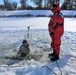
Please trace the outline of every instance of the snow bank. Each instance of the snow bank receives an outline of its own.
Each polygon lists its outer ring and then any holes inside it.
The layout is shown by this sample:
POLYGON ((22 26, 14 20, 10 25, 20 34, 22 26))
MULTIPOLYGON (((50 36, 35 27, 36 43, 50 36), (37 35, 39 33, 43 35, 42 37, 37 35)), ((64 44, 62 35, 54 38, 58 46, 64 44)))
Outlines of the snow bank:
MULTIPOLYGON (((18 11, 0 11, 0 16, 4 16, 17 15, 24 15, 25 17, 26 14, 30 14, 34 16, 40 15, 44 15, 48 16, 52 15, 52 12, 49 10, 18 10, 20 11, 16 10, 18 11)), ((63 10, 61 11, 65 17, 76 17, 76 11, 74 10, 63 10)))

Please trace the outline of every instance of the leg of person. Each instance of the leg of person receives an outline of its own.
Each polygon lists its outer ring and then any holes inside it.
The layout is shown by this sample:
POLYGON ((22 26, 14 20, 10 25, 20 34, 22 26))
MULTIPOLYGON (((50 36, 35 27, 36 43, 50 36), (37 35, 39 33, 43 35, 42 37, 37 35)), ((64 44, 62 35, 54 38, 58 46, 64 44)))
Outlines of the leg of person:
POLYGON ((23 53, 19 56, 21 57, 25 57, 26 55, 27 54, 23 53))
POLYGON ((50 59, 51 61, 55 61, 59 59, 60 50, 61 40, 61 34, 60 34, 56 32, 54 35, 54 48, 55 54, 52 59, 51 57, 50 59))
POLYGON ((51 47, 53 51, 52 53, 49 53, 49 57, 53 57, 56 53, 56 51, 54 49, 54 39, 53 34, 51 37, 50 35, 52 42, 51 43, 51 47))
POLYGON ((51 40, 51 47, 53 48, 54 47, 54 43, 52 42, 54 42, 54 38, 53 35, 50 36, 51 40))

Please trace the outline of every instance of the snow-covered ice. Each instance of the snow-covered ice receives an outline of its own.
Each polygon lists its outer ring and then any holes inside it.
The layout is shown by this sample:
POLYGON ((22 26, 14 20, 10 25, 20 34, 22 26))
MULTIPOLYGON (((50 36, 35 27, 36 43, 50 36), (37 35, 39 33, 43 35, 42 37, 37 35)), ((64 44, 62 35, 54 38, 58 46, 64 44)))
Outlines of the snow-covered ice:
MULTIPOLYGON (((49 51, 50 45, 51 40, 48 33, 48 23, 50 18, 46 17, 33 17, 29 18, 31 17, 25 18, 16 18, 12 17, 14 18, 0 18, 0 75, 54 75, 54 73, 47 68, 45 67, 42 68, 41 66, 46 65, 44 64, 48 63, 47 56, 49 51), (4 59, 4 57, 8 55, 11 56, 15 55, 17 53, 18 49, 21 44, 23 39, 27 39, 30 45, 31 54, 35 55, 34 59, 28 60, 24 60, 22 61, 18 60, 4 59), (30 36, 28 39, 27 35, 28 33, 27 26, 30 26, 30 36)), ((76 28, 75 30, 76 26, 76 18, 65 18, 65 25, 64 23, 65 30, 64 35, 62 37, 62 43, 61 47, 60 60, 58 60, 58 63, 62 71, 63 75, 76 75, 76 28)), ((53 71, 59 75, 61 75, 56 63, 55 61, 54 63, 51 63, 47 65, 53 70, 53 71)))

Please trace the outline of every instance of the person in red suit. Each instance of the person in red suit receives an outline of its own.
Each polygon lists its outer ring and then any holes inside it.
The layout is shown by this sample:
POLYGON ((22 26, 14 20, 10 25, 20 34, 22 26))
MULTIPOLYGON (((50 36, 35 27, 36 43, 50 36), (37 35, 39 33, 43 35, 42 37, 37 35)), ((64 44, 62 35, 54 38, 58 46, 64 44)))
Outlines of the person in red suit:
POLYGON ((60 7, 59 3, 55 4, 55 3, 51 5, 51 10, 54 14, 51 18, 49 22, 48 27, 49 32, 52 42, 51 41, 51 46, 53 49, 53 53, 49 54, 49 56, 51 56, 50 60, 53 61, 55 61, 59 59, 60 50, 61 40, 61 36, 63 35, 64 31, 64 19, 61 12, 60 11, 60 7))

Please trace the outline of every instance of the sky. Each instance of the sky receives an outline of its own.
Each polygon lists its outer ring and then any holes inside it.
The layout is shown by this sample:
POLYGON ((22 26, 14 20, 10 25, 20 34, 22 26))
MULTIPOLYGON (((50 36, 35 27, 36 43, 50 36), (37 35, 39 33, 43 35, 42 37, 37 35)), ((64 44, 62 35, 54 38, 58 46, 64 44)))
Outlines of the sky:
MULTIPOLYGON (((18 4, 19 7, 20 5, 20 0, 8 0, 10 1, 19 3, 18 4)), ((4 4, 4 0, 0 0, 0 4, 4 4)), ((31 5, 33 5, 33 3, 30 3, 30 0, 27 2, 31 5)), ((61 5, 63 4, 61 3, 65 0, 60 0, 61 5)))
MULTIPOLYGON (((8 0, 10 1, 19 3, 18 4, 19 7, 20 5, 20 0, 8 0)), ((0 0, 0 4, 4 4, 4 0, 0 0)), ((29 2, 31 1, 30 0, 27 2, 31 5, 30 6, 34 4, 29 2)))
MULTIPOLYGON (((16 2, 20 2, 20 0, 8 0, 11 1, 16 2)), ((3 4, 4 2, 4 0, 0 0, 0 4, 3 4)))
MULTIPOLYGON (((10 0, 8 1, 17 2, 19 6, 20 4, 20 0, 10 0)), ((4 4, 4 0, 0 0, 0 4, 4 4)))

